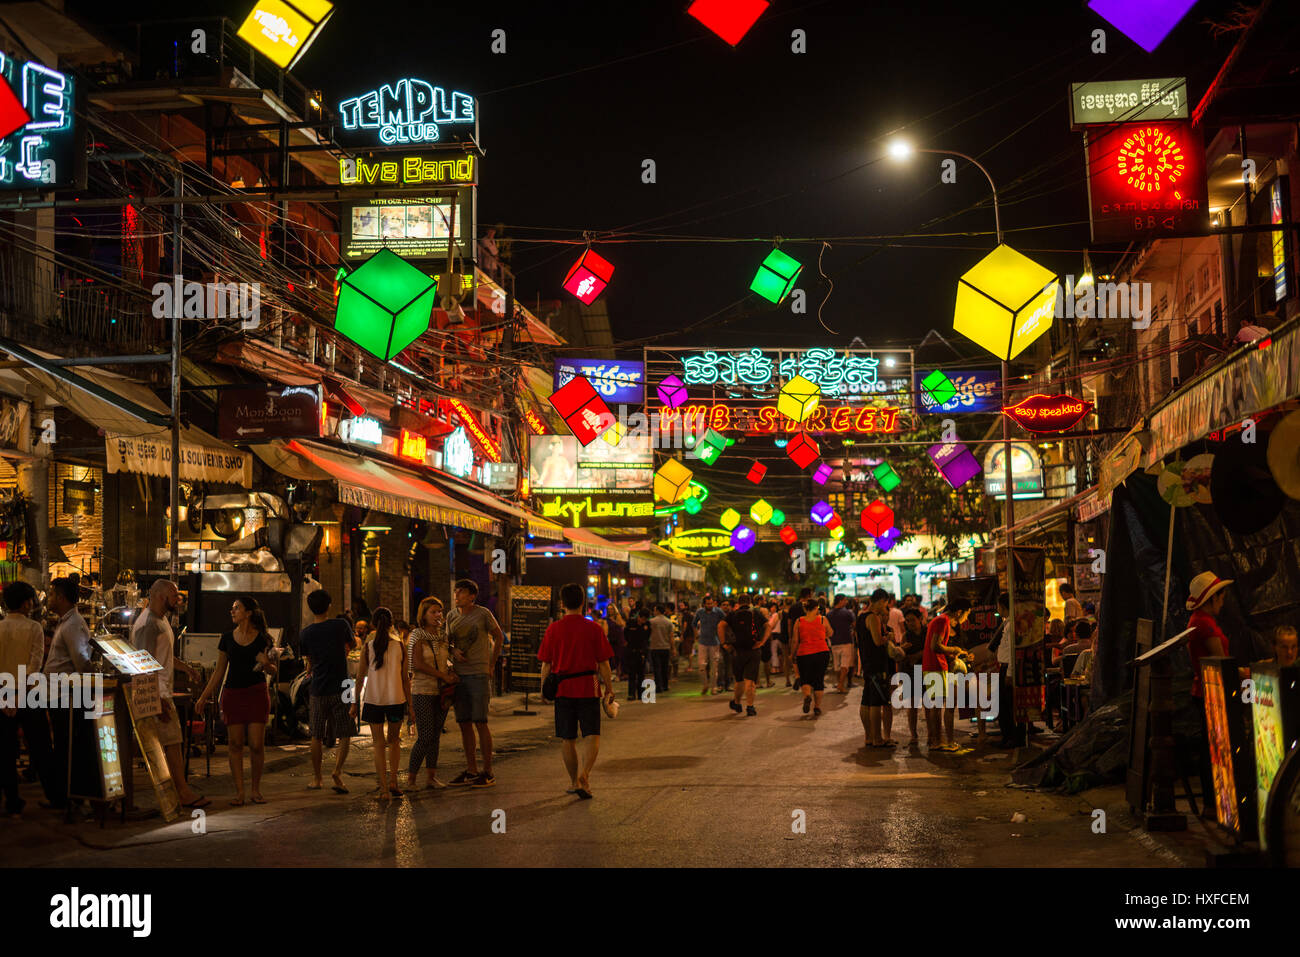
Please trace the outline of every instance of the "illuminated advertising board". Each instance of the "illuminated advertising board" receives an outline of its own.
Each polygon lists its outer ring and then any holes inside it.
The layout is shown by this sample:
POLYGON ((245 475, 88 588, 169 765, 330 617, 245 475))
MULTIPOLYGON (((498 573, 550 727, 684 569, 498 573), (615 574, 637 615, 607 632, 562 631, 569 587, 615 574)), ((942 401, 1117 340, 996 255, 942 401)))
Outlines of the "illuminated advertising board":
POLYGON ((457 428, 443 439, 442 468, 449 473, 465 478, 471 477, 474 467, 474 452, 468 435, 463 426, 457 428))
POLYGON ((1093 243, 1110 243, 1208 232, 1210 227, 1208 195, 1202 134, 1189 120, 1170 120, 1087 130, 1087 180, 1093 243))
POLYGON ((1108 125, 1125 122, 1141 122, 1188 118, 1187 82, 1185 77, 1140 80, 1096 81, 1071 84, 1070 115, 1072 127, 1091 125, 1108 125))
POLYGON ((644 362, 580 358, 556 358, 555 362, 554 387, 557 391, 576 376, 585 377, 601 397, 608 403, 638 405, 645 400, 645 377, 644 362))
POLYGON ((291 68, 300 60, 333 12, 333 5, 327 0, 259 0, 239 29, 236 35, 284 70, 291 68))
POLYGON ((1233 733, 1234 718, 1240 719, 1240 715, 1229 709, 1230 694, 1225 690, 1223 662, 1230 663, 1232 677, 1237 676, 1235 659, 1215 658, 1202 658, 1201 663, 1202 685, 1208 735, 1208 745, 1215 795, 1216 817, 1219 824, 1233 831, 1239 831, 1242 826, 1241 804, 1246 795, 1239 796, 1237 783, 1238 771, 1234 757, 1236 746, 1234 739, 1241 737, 1241 731, 1233 733))
POLYGON ((469 262, 474 260, 475 208, 474 188, 465 188, 417 197, 395 197, 371 198, 345 206, 342 225, 343 233, 342 253, 345 260, 364 259, 385 248, 408 260, 435 259, 446 260, 454 210, 454 240, 458 255, 469 262))
POLYGON ((583 448, 572 435, 544 435, 529 437, 529 487, 536 493, 598 491, 614 495, 643 496, 648 500, 653 481, 653 454, 648 436, 626 435, 616 447, 600 439, 583 448))
POLYGON ((1272 664, 1253 664, 1250 671, 1253 684, 1253 700, 1251 707, 1255 755, 1257 818, 1261 848, 1266 845, 1265 819, 1269 795, 1276 775, 1288 753, 1295 749, 1300 728, 1300 703, 1297 699, 1297 684, 1300 680, 1300 669, 1293 667, 1281 668, 1272 664))
MULTIPOLYGON (((1285 230, 1279 229, 1271 234, 1271 251, 1275 301, 1279 302, 1285 299, 1288 293, 1288 278, 1287 235, 1285 230)), ((1281 179, 1275 179, 1270 186, 1270 222, 1275 225, 1280 225, 1285 221, 1284 208, 1284 196, 1281 179)))
MULTIPOLYGON (((1017 442, 1011 444, 1012 479, 1015 499, 1037 499, 1045 497, 1042 464, 1037 451, 1029 443, 1017 442)), ((1005 498, 1004 444, 998 443, 991 446, 986 454, 984 464, 985 491, 987 495, 998 498, 1005 498)))
POLYGON ((444 89, 417 78, 403 78, 341 102, 338 110, 344 133, 355 139, 387 145, 472 141, 477 135, 477 116, 474 98, 468 94, 444 89))
POLYGON ((821 347, 794 351, 751 349, 743 351, 714 351, 682 352, 679 356, 681 379, 693 396, 693 386, 727 386, 735 397, 775 397, 784 383, 799 376, 818 386, 824 399, 886 398, 893 402, 911 394, 911 355, 903 350, 878 354, 860 350, 841 350, 821 347))
POLYGON ((606 492, 578 494, 536 494, 533 498, 533 508, 542 516, 563 526, 574 528, 593 527, 649 526, 655 523, 654 504, 648 493, 642 493, 642 498, 631 498, 606 492))
POLYGON ((1068 395, 1047 396, 1039 394, 1028 397, 1015 405, 1002 408, 1003 412, 1028 431, 1040 434, 1046 434, 1064 431, 1079 423, 1093 409, 1093 404, 1085 400, 1076 399, 1068 395))
POLYGON ((944 371, 957 393, 939 405, 920 384, 923 377, 921 373, 917 372, 917 411, 925 414, 986 413, 999 411, 1000 375, 999 370, 976 370, 965 372, 944 371))
POLYGON ((461 423, 478 446, 486 458, 495 463, 502 462, 501 447, 488 434, 472 411, 457 398, 446 398, 445 402, 458 417, 461 423))
POLYGON ((76 93, 73 77, 33 61, 22 62, 0 52, 0 189, 45 189, 62 187, 85 188, 85 156, 80 129, 75 121, 76 93))
POLYGON ((705 558, 720 555, 735 550, 732 541, 732 532, 722 528, 705 528, 699 529, 682 530, 658 542, 658 546, 684 556, 705 558))
POLYGON ((347 157, 339 159, 339 185, 360 186, 380 186, 441 187, 451 185, 475 185, 479 174, 480 158, 473 152, 441 152, 391 155, 347 157))

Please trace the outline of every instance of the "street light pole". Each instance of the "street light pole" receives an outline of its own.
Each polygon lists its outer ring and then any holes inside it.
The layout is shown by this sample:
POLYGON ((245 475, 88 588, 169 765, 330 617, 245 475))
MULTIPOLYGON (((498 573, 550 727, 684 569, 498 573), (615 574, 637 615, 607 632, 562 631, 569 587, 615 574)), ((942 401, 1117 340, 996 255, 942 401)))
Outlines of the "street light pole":
MULTIPOLYGON (((1004 532, 1006 547, 1007 586, 1009 606, 1008 613, 1010 621, 1015 622, 1015 592, 1014 533, 1015 515, 1012 478, 1011 449, 1008 418, 1004 413, 1000 415, 1004 458, 1004 481, 1005 485, 1004 532)), ((997 244, 1003 245, 1003 237, 997 188, 988 170, 973 157, 958 151, 916 148, 916 152, 960 157, 975 166, 987 180, 991 190, 995 220, 995 232, 997 244)), ((1004 358, 1001 362, 1001 401, 1005 407, 1008 388, 1009 370, 1009 361, 1004 358)), ((1009 676, 1014 695, 1015 681, 1015 662, 1014 653, 1015 627, 1013 623, 1012 639, 1013 643, 1012 660, 1009 676)))

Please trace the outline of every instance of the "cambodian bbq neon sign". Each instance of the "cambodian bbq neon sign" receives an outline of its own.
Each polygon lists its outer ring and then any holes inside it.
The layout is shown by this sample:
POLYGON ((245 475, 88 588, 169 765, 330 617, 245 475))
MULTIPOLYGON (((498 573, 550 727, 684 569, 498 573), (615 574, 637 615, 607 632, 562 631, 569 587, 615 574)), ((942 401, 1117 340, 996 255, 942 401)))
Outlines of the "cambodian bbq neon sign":
POLYGON ((892 407, 838 406, 819 405, 802 424, 779 414, 775 405, 745 408, 719 403, 710 405, 691 404, 672 409, 662 408, 657 413, 659 431, 666 432, 676 429, 698 433, 710 428, 718 431, 735 430, 758 434, 806 432, 821 433, 893 433, 898 431, 899 408, 892 407))
MULTIPOLYGON (((774 388, 781 382, 800 376, 818 385, 826 396, 873 396, 889 393, 896 385, 877 376, 881 360, 877 357, 846 351, 839 355, 834 349, 818 347, 795 353, 775 354, 756 348, 743 352, 719 352, 712 350, 680 356, 684 371, 683 380, 686 386, 701 385, 748 386, 755 390, 774 388)), ((902 391, 911 391, 905 379, 899 387, 902 391)))
POLYGON ((340 103, 339 110, 344 129, 348 131, 375 130, 381 143, 388 145, 412 143, 438 142, 443 138, 441 127, 466 123, 471 126, 476 122, 475 103, 471 95, 436 87, 420 79, 406 78, 340 103))

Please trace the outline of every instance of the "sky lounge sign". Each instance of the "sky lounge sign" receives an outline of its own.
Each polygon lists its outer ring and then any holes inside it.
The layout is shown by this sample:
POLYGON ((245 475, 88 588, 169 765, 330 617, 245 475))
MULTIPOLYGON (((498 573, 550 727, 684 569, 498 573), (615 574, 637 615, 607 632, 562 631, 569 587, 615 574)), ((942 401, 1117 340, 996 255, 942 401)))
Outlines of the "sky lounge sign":
POLYGON ((456 140, 472 138, 476 131, 476 112, 474 98, 468 94, 446 90, 419 79, 404 78, 340 103, 339 110, 344 130, 349 132, 374 131, 380 142, 386 145, 439 142, 448 139, 456 140))

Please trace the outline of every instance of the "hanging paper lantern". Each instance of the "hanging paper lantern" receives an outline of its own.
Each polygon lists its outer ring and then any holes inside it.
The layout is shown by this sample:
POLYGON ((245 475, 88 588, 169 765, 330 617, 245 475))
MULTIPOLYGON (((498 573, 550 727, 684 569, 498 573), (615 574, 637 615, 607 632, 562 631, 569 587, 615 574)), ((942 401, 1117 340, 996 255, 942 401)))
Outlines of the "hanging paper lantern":
POLYGON ((883 462, 873 469, 873 475, 883 491, 888 492, 892 491, 901 483, 901 479, 893 468, 887 462, 883 462))
POLYGON ((828 463, 821 463, 814 472, 812 478, 817 484, 824 485, 832 475, 834 470, 828 463))
POLYGON ((732 508, 728 508, 720 515, 720 523, 723 528, 730 530, 734 529, 739 524, 740 518, 739 513, 732 508))
POLYGON ((773 518, 773 510, 769 503, 760 498, 750 509, 750 516, 757 524, 762 525, 766 524, 773 518))
POLYGON ((777 410, 780 415, 802 424, 819 405, 821 393, 820 386, 801 376, 796 375, 784 384, 777 397, 777 410))
POLYGON ((835 512, 834 511, 824 525, 827 529, 832 531, 842 526, 842 518, 835 512))
POLYGON ((951 487, 956 490, 981 472, 981 467, 969 449, 961 443, 940 443, 930 446, 927 450, 929 457, 951 487))
POLYGON ((654 494, 656 499, 661 499, 671 504, 676 503, 688 494, 693 472, 678 460, 669 458, 656 473, 654 480, 654 494))
POLYGON ((894 512, 882 501, 877 499, 864 508, 860 516, 861 526, 870 536, 877 537, 883 535, 888 529, 894 525, 894 512))
POLYGON ((817 443, 804 432, 800 432, 791 439, 786 448, 786 455, 801 468, 805 468, 819 457, 820 449, 817 443))
POLYGON ((881 536, 876 537, 874 540, 877 547, 882 553, 887 552, 895 545, 901 536, 901 531, 895 527, 892 527, 881 536))
POLYGON ((685 500, 684 505, 685 511, 692 515, 697 514, 702 510, 702 504, 700 500, 697 496, 692 495, 685 500))
POLYGON ((749 289, 776 305, 782 302, 791 291, 802 268, 802 264, 775 248, 768 255, 759 268, 749 289))
POLYGON ((747 476, 749 481, 756 484, 761 483, 767 472, 767 467, 756 460, 755 460, 748 471, 747 476))
POLYGON ((785 524, 785 514, 780 510, 774 508, 770 519, 770 523, 777 526, 785 524))
POLYGON ((668 408, 676 408, 688 401, 688 394, 684 384, 677 375, 669 375, 662 379, 657 387, 657 394, 662 404, 668 408))
POLYGON ((688 8, 687 13, 734 47, 738 44, 760 16, 770 5, 769 0, 694 0, 688 8))
POLYGON ((935 370, 922 380, 921 385, 923 398, 932 406, 942 406, 952 399, 957 393, 956 387, 948 376, 940 370, 935 370))
POLYGON ((429 328, 431 314, 436 298, 436 281, 389 249, 381 249, 339 280, 335 324, 338 333, 384 361, 390 360, 413 342, 429 328))
POLYGON ((737 552, 744 553, 751 549, 756 541, 756 536, 755 531, 744 525, 738 525, 731 531, 731 543, 733 547, 737 552))
POLYGON ((792 546, 797 539, 797 534, 791 526, 784 524, 780 531, 779 536, 783 543, 792 546))
POLYGON ((576 376, 549 397, 549 401, 583 446, 588 445, 618 421, 604 401, 585 377, 576 376))
POLYGON ((727 439, 715 430, 709 429, 698 441, 692 452, 694 456, 709 465, 714 465, 729 443, 727 439))
POLYGON ((832 538, 838 540, 843 539, 845 532, 843 525, 838 525, 830 529, 829 533, 832 538))
POLYGON ((1052 326, 1059 284, 1054 273, 1003 243, 959 279, 953 329, 1005 361, 1013 359, 1052 326))
POLYGON ((811 520, 816 524, 824 526, 831 518, 835 514, 833 509, 826 501, 820 501, 814 505, 810 511, 811 520))
POLYGON ((591 249, 587 249, 566 274, 562 287, 588 306, 598 297, 608 284, 614 270, 613 265, 591 249))
POLYGON ((617 448, 621 443, 626 434, 626 430, 621 423, 616 423, 603 433, 601 438, 611 446, 617 448))

